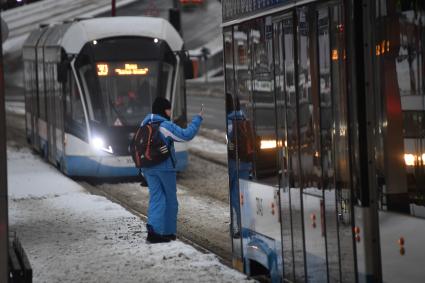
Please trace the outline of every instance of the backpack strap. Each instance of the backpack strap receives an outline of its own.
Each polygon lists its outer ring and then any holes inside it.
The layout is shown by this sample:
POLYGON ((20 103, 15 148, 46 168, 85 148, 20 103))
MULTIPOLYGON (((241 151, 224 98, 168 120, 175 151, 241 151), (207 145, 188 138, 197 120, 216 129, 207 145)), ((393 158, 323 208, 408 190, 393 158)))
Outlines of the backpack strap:
MULTIPOLYGON (((167 144, 168 151, 170 152, 170 156, 173 166, 173 168, 176 168, 175 161, 171 150, 170 149, 170 148, 167 144)), ((171 141, 171 145, 173 142, 174 141, 171 141)))
MULTIPOLYGON (((176 168, 176 161, 174 159, 170 146, 168 146, 168 144, 166 140, 165 139, 165 143, 170 154, 170 157, 172 162, 173 168, 176 168)), ((161 127, 162 122, 165 122, 163 121, 161 122, 159 122, 159 127, 161 127)), ((173 143, 172 139, 170 145, 174 144, 173 143)))

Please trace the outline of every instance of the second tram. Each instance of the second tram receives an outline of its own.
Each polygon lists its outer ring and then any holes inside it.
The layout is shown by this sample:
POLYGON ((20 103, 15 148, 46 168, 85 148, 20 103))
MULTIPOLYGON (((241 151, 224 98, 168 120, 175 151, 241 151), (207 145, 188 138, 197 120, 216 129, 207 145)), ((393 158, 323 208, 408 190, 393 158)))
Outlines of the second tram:
MULTIPOLYGON (((146 114, 150 113, 153 101, 157 96, 165 97, 172 102, 172 119, 183 128, 187 124, 186 111, 185 75, 190 74, 185 67, 190 62, 184 48, 183 40, 169 22, 163 19, 148 17, 114 17, 79 20, 39 28, 30 34, 23 46, 24 74, 25 78, 26 136, 33 148, 67 175, 89 177, 120 177, 137 176, 138 172, 133 163, 128 151, 129 142, 138 126, 146 114)), ((184 170, 187 165, 187 147, 183 144, 176 144, 177 170, 184 170)))
POLYGON ((252 276, 266 276, 274 282, 425 282, 425 146, 425 86, 424 82, 425 8, 423 1, 394 0, 276 1, 223 1, 223 37, 228 141, 228 158, 234 266, 252 276), (246 155, 250 144, 254 146, 252 155, 246 155), (237 132, 252 133, 248 137, 237 132))

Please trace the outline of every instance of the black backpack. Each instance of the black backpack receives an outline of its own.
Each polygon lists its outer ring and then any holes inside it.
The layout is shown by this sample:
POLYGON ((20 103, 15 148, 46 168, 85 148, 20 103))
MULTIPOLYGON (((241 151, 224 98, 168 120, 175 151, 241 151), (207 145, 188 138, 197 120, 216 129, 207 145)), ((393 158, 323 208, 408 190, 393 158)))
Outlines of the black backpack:
POLYGON ((135 164, 136 168, 144 168, 151 167, 160 163, 166 160, 170 155, 170 151, 166 143, 161 136, 159 131, 160 123, 150 123, 152 124, 147 124, 138 128, 130 144, 130 153, 135 164))

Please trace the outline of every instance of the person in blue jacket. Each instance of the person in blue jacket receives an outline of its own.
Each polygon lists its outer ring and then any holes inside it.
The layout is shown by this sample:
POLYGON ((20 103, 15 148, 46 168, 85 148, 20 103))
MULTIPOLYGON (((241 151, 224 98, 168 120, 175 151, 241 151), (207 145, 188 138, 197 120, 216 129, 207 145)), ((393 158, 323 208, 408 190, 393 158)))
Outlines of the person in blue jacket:
POLYGON ((174 142, 184 142, 193 139, 197 133, 202 121, 203 111, 193 117, 192 122, 184 129, 170 121, 171 111, 171 103, 166 99, 161 97, 157 97, 152 106, 152 113, 147 115, 140 126, 152 123, 156 123, 160 122, 160 132, 161 136, 166 142, 171 154, 169 158, 157 165, 143 169, 143 174, 147 181, 149 190, 149 198, 148 219, 147 228, 148 232, 147 241, 151 243, 155 243, 168 242, 176 239, 176 227, 178 208, 176 180, 176 171, 175 166, 177 161, 175 155, 174 142))
MULTIPOLYGON (((238 178, 249 180, 252 169, 252 162, 243 161, 240 159, 236 161, 236 146, 235 142, 236 136, 235 132, 237 129, 233 128, 237 125, 237 121, 247 120, 246 116, 240 108, 240 104, 237 98, 235 104, 231 94, 226 93, 226 103, 227 125, 228 157, 228 168, 230 192, 230 202, 232 210, 231 214, 232 216, 232 221, 231 234, 233 238, 239 238, 241 229, 241 218, 240 195, 238 178)), ((247 141, 238 141, 239 144, 247 141)))

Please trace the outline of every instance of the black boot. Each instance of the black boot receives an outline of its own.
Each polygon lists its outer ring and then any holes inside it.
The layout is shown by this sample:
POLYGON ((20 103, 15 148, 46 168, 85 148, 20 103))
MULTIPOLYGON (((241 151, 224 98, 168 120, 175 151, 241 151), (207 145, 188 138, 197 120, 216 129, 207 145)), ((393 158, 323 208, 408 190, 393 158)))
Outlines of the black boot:
POLYGON ((170 242, 171 240, 162 235, 155 233, 152 226, 148 224, 146 225, 148 233, 147 238, 148 239, 146 239, 148 243, 159 243, 170 242))
POLYGON ((164 237, 171 240, 172 241, 176 240, 176 235, 174 234, 166 234, 168 235, 164 235, 164 237))
POLYGON ((166 237, 159 234, 157 234, 153 232, 148 232, 148 235, 146 241, 149 243, 153 244, 157 243, 161 243, 170 242, 171 240, 167 238, 166 237))

